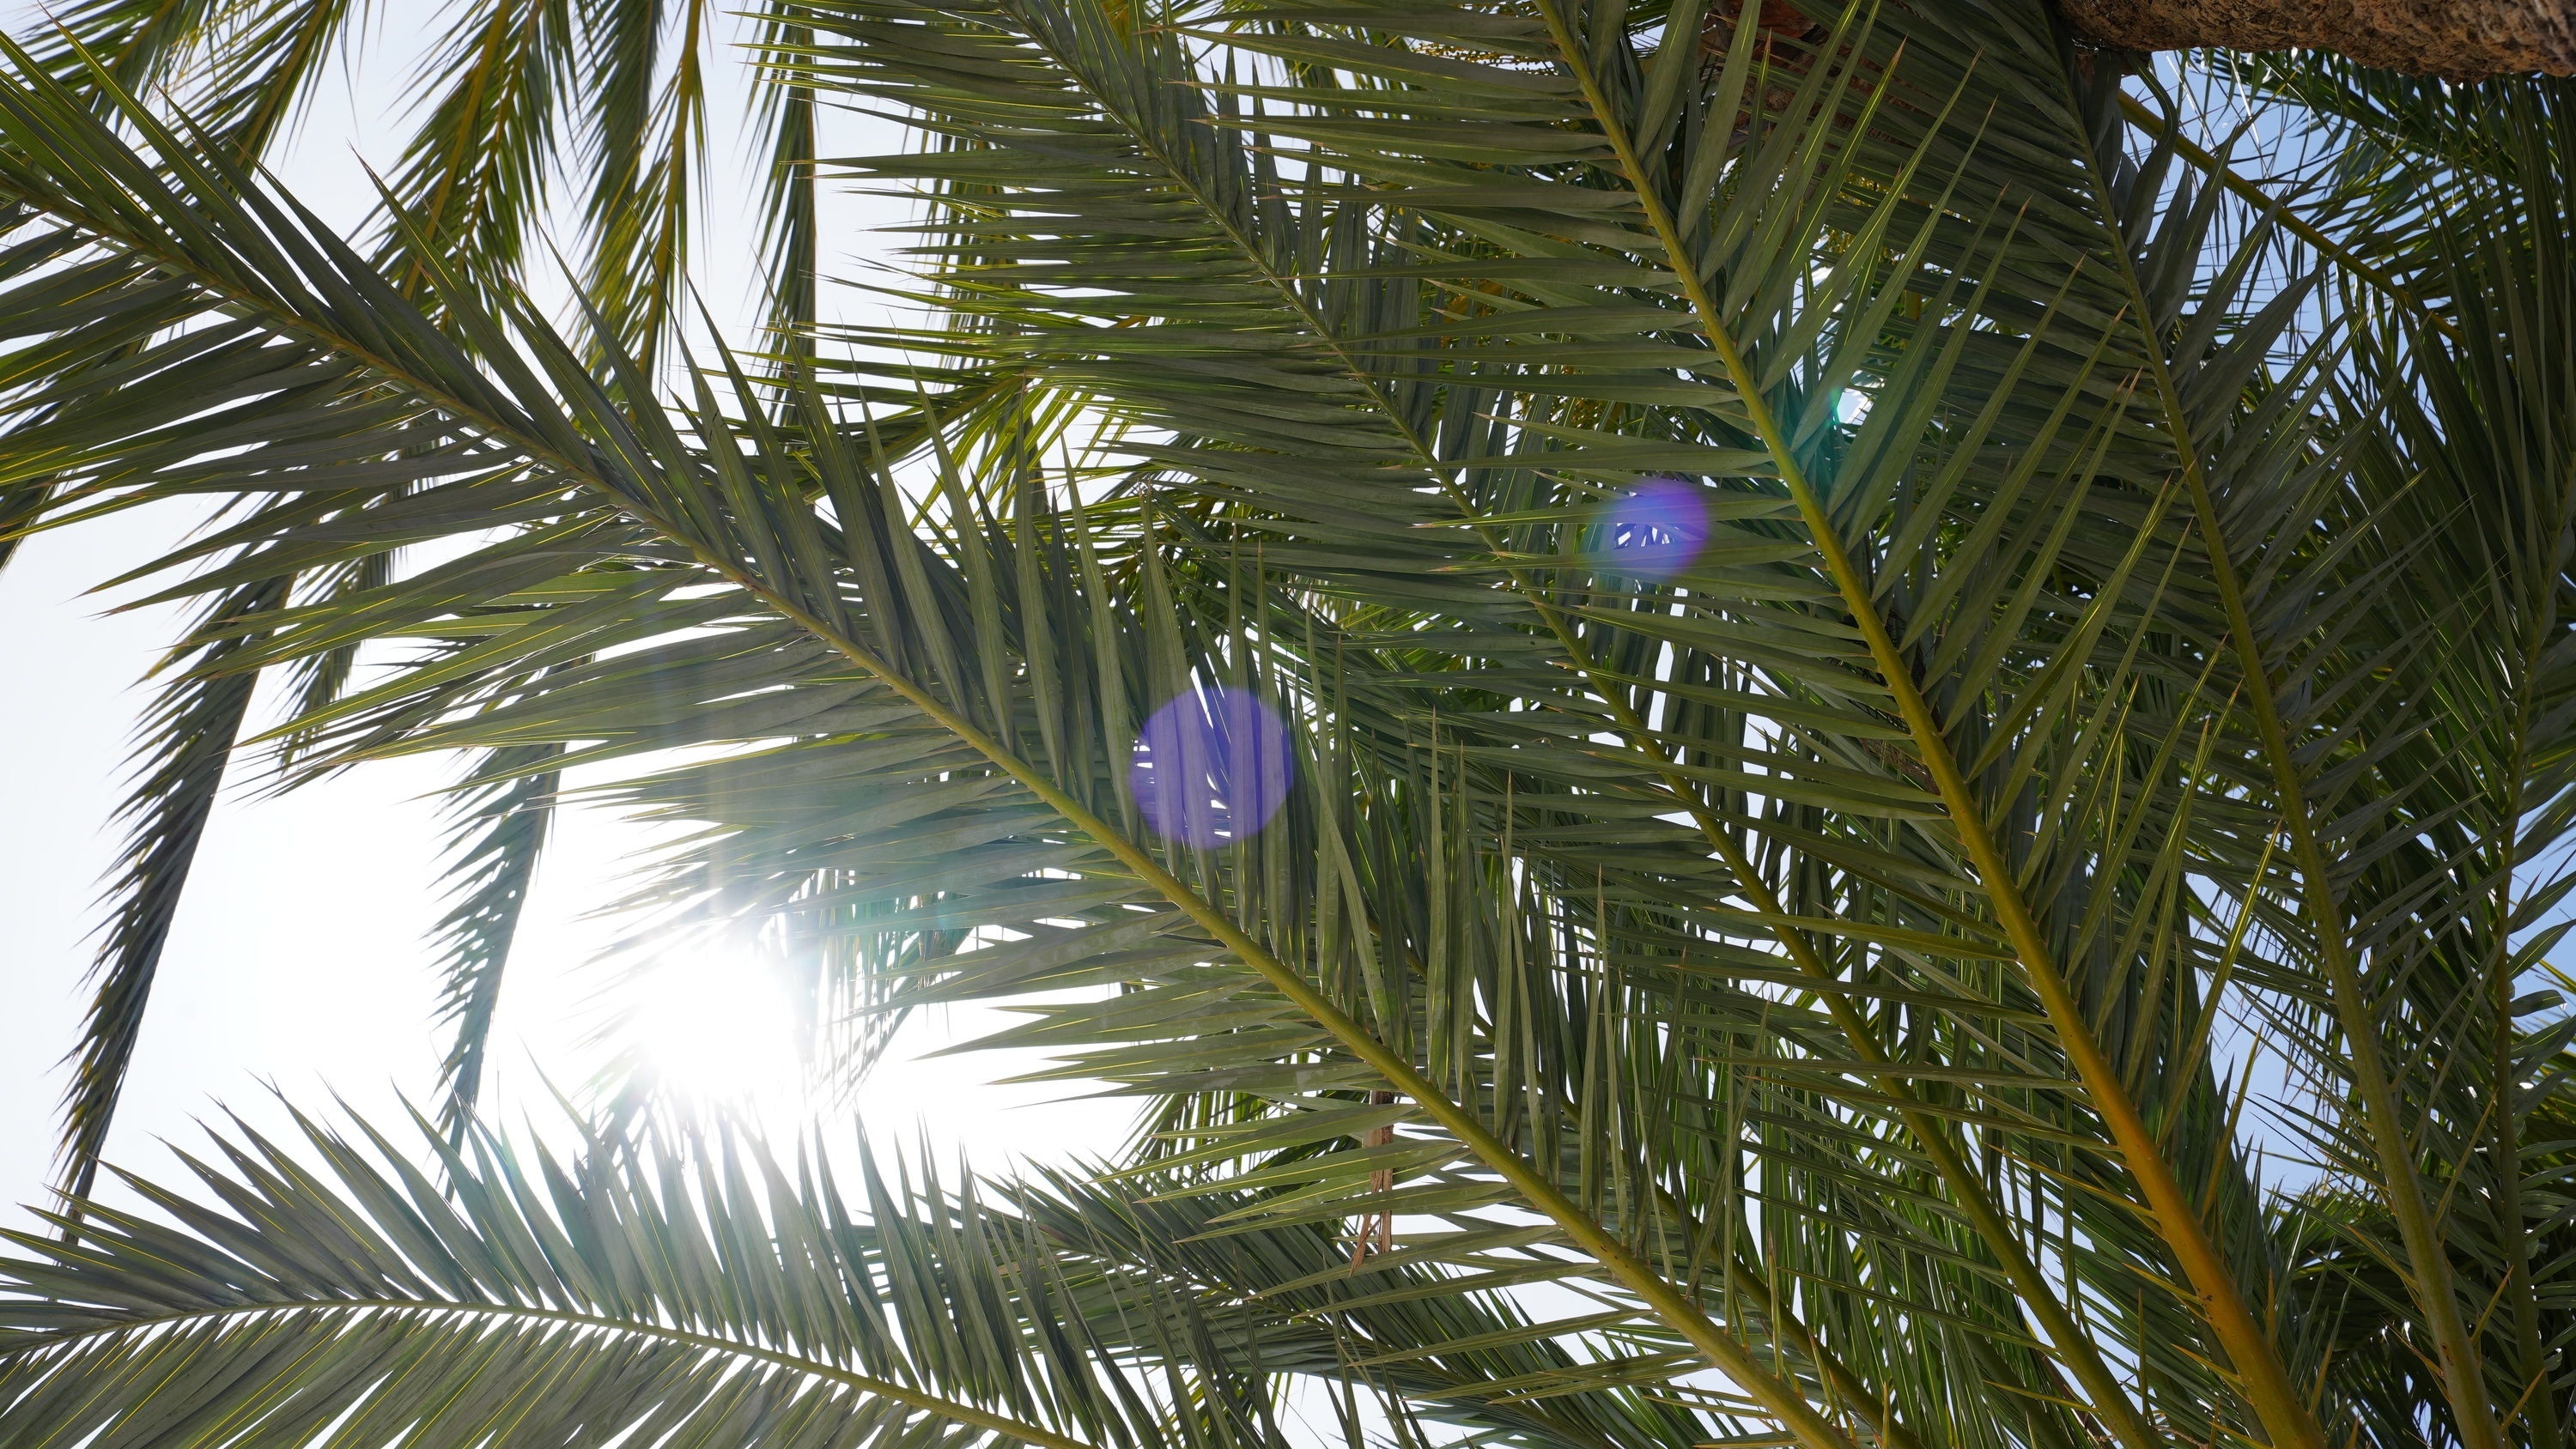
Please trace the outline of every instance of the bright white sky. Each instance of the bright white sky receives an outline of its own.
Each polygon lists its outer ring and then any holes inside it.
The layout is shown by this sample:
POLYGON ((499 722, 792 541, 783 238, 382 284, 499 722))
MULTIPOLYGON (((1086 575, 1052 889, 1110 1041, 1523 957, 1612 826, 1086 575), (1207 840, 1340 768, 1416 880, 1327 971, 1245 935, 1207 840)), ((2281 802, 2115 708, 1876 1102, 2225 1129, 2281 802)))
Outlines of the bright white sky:
MULTIPOLYGON (((108 1158, 166 1182, 179 1173, 166 1144, 195 1147, 197 1123, 227 1107, 268 1130, 283 1124, 269 1084, 306 1109, 329 1111, 334 1092, 377 1121, 398 1121, 400 1094, 427 1104, 445 1040, 431 1027, 436 985, 424 934, 439 916, 436 791, 447 779, 445 762, 413 761, 370 769, 276 798, 235 777, 209 829, 167 950, 108 1158)), ((15 762, 0 787, 0 1000, 11 1014, 0 1062, 0 1224, 19 1225, 50 1179, 55 1115, 67 1075, 57 1060, 76 1042, 100 884, 120 843, 113 823, 131 730, 146 693, 135 684, 180 623, 171 610, 108 614, 117 598, 86 591, 179 538, 193 520, 176 515, 129 515, 27 542, 0 578, 0 748, 15 762)), ((586 1071, 586 964, 615 924, 583 919, 641 835, 598 813, 569 813, 542 869, 504 989, 487 1098, 508 1120, 555 1111, 537 1069, 569 1087, 586 1071)), ((1023 1154, 1056 1160, 1113 1149, 1132 1121, 1125 1104, 1058 1101, 1060 1090, 986 1085, 1030 1063, 971 1057, 897 1062, 829 1116, 862 1124, 889 1147, 927 1137, 990 1168, 1023 1154)), ((354 224, 371 196, 362 160, 388 170, 399 152, 401 88, 431 5, 379 6, 380 31, 355 82, 328 81, 296 147, 276 168, 286 186, 325 217, 354 224)), ((753 161, 734 130, 745 90, 735 56, 715 61, 718 164, 696 271, 719 315, 751 316, 753 161), (746 295, 724 296, 726 278, 744 278, 746 295)), ((867 229, 900 220, 891 202, 849 199, 827 205, 823 269, 849 277, 881 246, 867 229)), ((896 1055, 909 1058, 1000 1023, 993 1017, 913 1023, 896 1055)), ((888 134, 826 133, 826 154, 894 149, 888 134)), ((723 1034, 757 1053, 765 1021, 734 1014, 723 1034)), ((30 35, 32 5, 0 6, 11 35, 30 35)), ((720 983, 728 963, 705 966, 720 983)))

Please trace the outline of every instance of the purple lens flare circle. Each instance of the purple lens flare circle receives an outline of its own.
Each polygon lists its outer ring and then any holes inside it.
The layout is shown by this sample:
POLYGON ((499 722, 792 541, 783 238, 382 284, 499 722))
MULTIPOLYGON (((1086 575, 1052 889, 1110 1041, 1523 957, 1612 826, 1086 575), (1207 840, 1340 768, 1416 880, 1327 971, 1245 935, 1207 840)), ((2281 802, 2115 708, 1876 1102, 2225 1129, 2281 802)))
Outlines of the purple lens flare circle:
POLYGON ((1263 830, 1286 801, 1292 774, 1288 732, 1278 713, 1251 692, 1227 687, 1205 687, 1186 692, 1162 706, 1147 721, 1130 760, 1129 789, 1148 826, 1162 837, 1207 850, 1239 841, 1263 830))
POLYGON ((1598 533, 1594 553, 1605 570, 1616 575, 1658 581, 1670 579, 1693 565, 1706 545, 1711 533, 1707 492, 1697 484, 1677 475, 1652 475, 1643 479, 1632 492, 1605 502, 1597 516, 1598 533))

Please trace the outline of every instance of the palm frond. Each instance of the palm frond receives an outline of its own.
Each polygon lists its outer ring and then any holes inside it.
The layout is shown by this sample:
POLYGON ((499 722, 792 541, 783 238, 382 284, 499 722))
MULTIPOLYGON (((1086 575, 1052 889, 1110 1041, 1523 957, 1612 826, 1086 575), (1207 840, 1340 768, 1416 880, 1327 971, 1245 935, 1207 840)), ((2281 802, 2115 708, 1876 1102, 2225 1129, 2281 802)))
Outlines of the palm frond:
POLYGON ((1069 1296, 1048 1246, 1009 1222, 953 1215, 932 1178, 921 1197, 859 1153, 867 1213, 855 1215, 819 1146, 787 1165, 736 1133, 634 1148, 586 1133, 569 1157, 475 1133, 456 1148, 425 1118, 410 1152, 361 1123, 354 1140, 298 1117, 304 1140, 293 1154, 246 1131, 222 1143, 220 1166, 188 1160, 219 1209, 137 1179, 128 1184, 170 1223, 89 1203, 77 1247, 12 1233, 24 1256, 0 1264, 0 1440, 16 1448, 185 1434, 212 1446, 291 1442, 326 1431, 429 1445, 531 1445, 620 1435, 749 1436, 773 1444, 1019 1443, 1051 1449, 1159 1443, 1184 1435, 1252 1445, 1281 1442, 1219 1366, 1163 1359, 1168 1391, 1059 1310, 1069 1296), (425 1146, 446 1175, 446 1197, 416 1162, 425 1146))
POLYGON ((410 221, 388 233, 383 261, 411 296, 429 296, 432 261, 452 265, 479 287, 505 287, 517 277, 549 194, 554 156, 569 122, 579 57, 573 0, 477 0, 448 22, 434 58, 419 74, 425 113, 387 182, 410 221))
MULTIPOLYGON (((624 900, 636 946, 712 934, 784 944, 846 1074, 909 1012, 977 1001, 1020 1013, 990 1040, 1141 1103, 1149 1125, 1114 1187, 1060 1180, 930 1213, 940 1233, 1041 1231, 1090 1341, 1127 1366, 1284 1364, 1414 1443, 1427 1419, 1473 1438, 1776 1434, 1805 1445, 2540 1442, 2567 1379, 2554 1365, 2557 1097, 2567 1029, 2528 987, 2562 932, 2564 107, 2550 83, 2499 84, 2446 131, 2319 106, 2386 145, 2274 192, 2238 176, 2241 137, 2073 55, 2038 3, 1631 10, 1532 4, 1189 4, 1151 17, 1096 0, 799 0, 764 10, 774 320, 811 334, 812 172, 928 201, 899 297, 917 325, 791 341, 762 372, 717 344, 664 407, 647 306, 609 288, 568 340, 533 313, 496 241, 455 253, 398 178, 403 258, 389 277, 268 191, 205 139, 26 69, 1 118, 0 181, 44 262, 3 277, 48 378, 17 409, 44 521, 216 492, 227 521, 139 574, 209 601, 290 574, 310 581, 254 625, 200 632, 229 649, 213 679, 279 666, 336 679, 355 648, 408 651, 361 686, 310 691, 270 736, 302 778, 395 754, 458 750, 476 759, 450 1127, 539 816, 475 812, 562 792, 677 828, 624 900), (922 143, 902 155, 814 162, 816 106, 897 109, 922 143), (2249 1111, 2303 1136, 2317 1163, 2281 1166, 2249 1111), (434 540, 442 562, 412 571, 360 566, 434 540)), ((619 74, 622 153, 644 167, 653 64, 619 74)), ((1225 1424, 1266 1424, 1253 1384, 1227 1378, 1225 1424)))
POLYGON ((163 689, 146 719, 135 755, 137 782, 120 810, 129 832, 109 893, 118 902, 92 973, 93 993, 65 1102, 61 1158, 67 1194, 84 1198, 90 1192, 176 912, 246 715, 255 677, 223 670, 228 657, 257 643, 263 623, 287 602, 286 580, 271 576, 218 595, 195 647, 171 663, 188 667, 163 689))
POLYGON ((490 1036, 506 970, 561 790, 560 744, 500 747, 484 753, 474 776, 452 807, 466 833, 448 865, 454 903, 436 927, 445 942, 439 1010, 454 1036, 441 1064, 443 1095, 439 1113, 442 1126, 458 1143, 480 1100, 490 1036))

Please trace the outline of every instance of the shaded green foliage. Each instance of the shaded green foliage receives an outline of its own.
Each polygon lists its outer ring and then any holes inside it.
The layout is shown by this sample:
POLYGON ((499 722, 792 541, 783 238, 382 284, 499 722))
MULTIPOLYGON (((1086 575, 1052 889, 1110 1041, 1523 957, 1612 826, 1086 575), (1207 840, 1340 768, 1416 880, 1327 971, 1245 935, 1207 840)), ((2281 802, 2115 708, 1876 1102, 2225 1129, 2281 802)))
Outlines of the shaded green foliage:
POLYGON ((2542 985, 2565 922, 2575 357, 2565 85, 2502 79, 2460 103, 2318 62, 2234 64, 2273 128, 2349 144, 2259 208, 2231 137, 2018 2, 1813 12, 1806 31, 1693 6, 1215 3, 1148 14, 1095 0, 804 0, 760 31, 776 93, 773 326, 812 325, 813 183, 926 198, 901 291, 931 320, 695 357, 663 400, 685 145, 656 173, 641 138, 697 126, 689 60, 654 100, 643 7, 595 94, 617 231, 575 326, 540 317, 511 276, 574 11, 487 6, 521 100, 411 155, 388 248, 358 251, 247 174, 219 139, 22 56, 0 99, 0 175, 27 249, 0 305, 29 349, 10 439, 50 518, 207 492, 237 501, 223 528, 137 570, 213 607, 172 687, 206 700, 274 666, 342 682, 356 647, 399 645, 381 675, 306 691, 275 732, 297 777, 420 751, 467 751, 443 1166, 464 1213, 317 1138, 348 1212, 265 1147, 236 1162, 231 1224, 158 1193, 179 1235, 118 1213, 17 1265, 25 1338, 0 1353, 29 1443, 298 1442, 347 1414, 353 1436, 517 1445, 695 1433, 789 1443, 986 1435, 1050 1444, 1270 1442, 1288 1384, 1328 1395, 1349 1434, 1420 1444, 1424 1420, 1514 1442, 1916 1445, 2557 1443, 2571 1406, 2561 1004, 2542 985), (853 1215, 818 1157, 791 1174, 745 1143, 587 1141, 537 1198, 471 1123, 475 1055, 546 808, 575 769, 625 813, 690 828, 628 882, 641 930, 783 940, 810 990, 823 1071, 862 1072, 908 1011, 1007 1002, 1060 1076, 1141 1100, 1148 1129, 1121 1171, 1029 1185, 881 1192, 853 1215), (1287 728, 1286 800, 1265 825, 1192 840, 1150 829, 1129 784, 1144 719, 1215 686, 1254 698, 1287 728), (923 143, 899 156, 815 158, 815 105, 904 114, 923 143), (1631 500, 1649 479, 1690 514, 1648 564, 1631 500), (351 1236, 330 1267, 278 1268, 307 1219, 351 1236), (471 1246, 521 1232, 539 1254, 484 1273, 471 1246), (365 563, 437 539, 445 562, 408 572, 365 563))

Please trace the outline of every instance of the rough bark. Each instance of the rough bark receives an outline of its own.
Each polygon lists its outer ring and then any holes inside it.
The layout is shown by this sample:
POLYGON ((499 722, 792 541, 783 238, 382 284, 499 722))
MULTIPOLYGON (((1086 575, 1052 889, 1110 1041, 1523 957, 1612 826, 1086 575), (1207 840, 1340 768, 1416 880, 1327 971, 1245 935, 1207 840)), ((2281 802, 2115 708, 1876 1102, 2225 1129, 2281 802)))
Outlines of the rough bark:
POLYGON ((2540 72, 2561 76, 2576 73, 2576 0, 2060 0, 2062 12, 2076 35, 2101 44, 2144 51, 2208 47, 2243 50, 2318 49, 2332 51, 2370 66, 2469 82, 2500 74, 2540 72))

